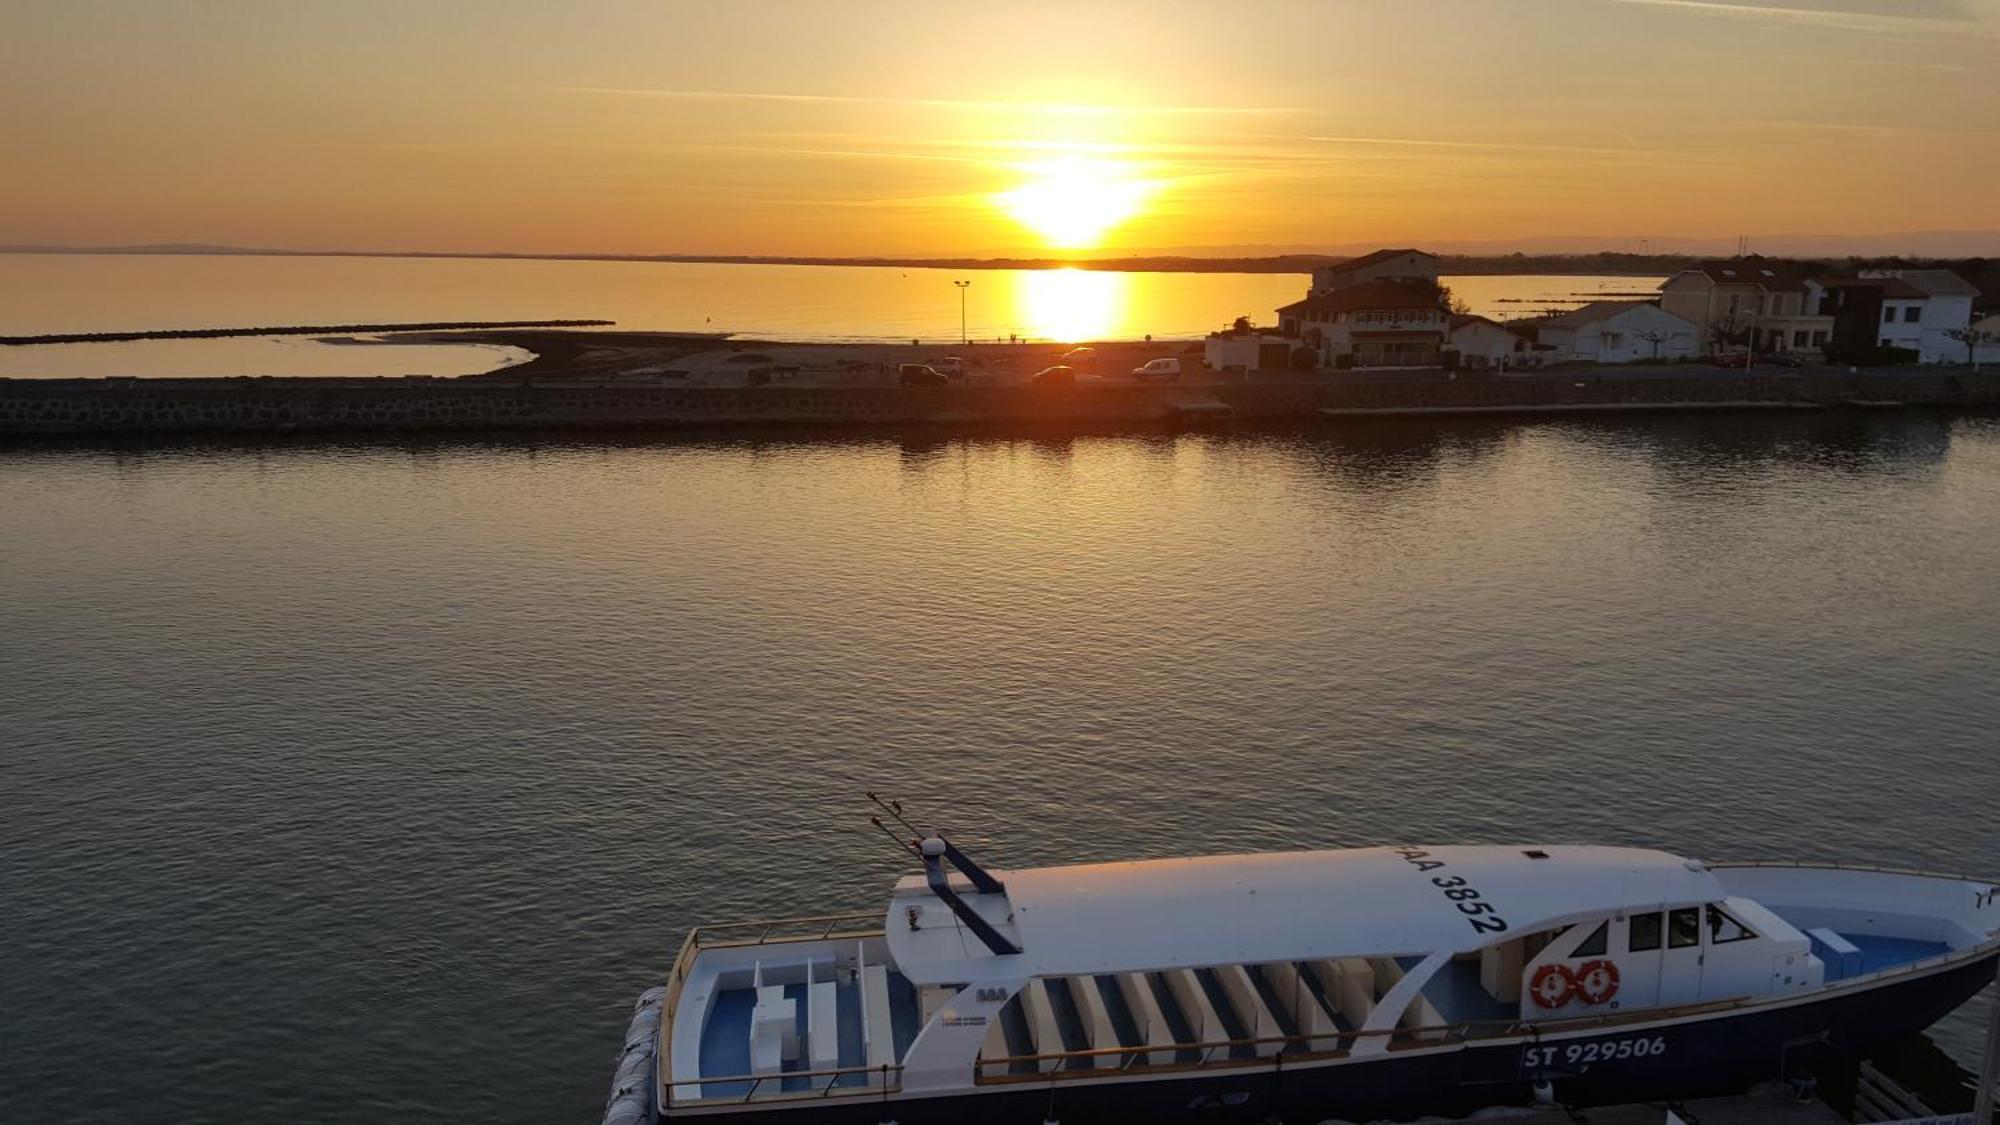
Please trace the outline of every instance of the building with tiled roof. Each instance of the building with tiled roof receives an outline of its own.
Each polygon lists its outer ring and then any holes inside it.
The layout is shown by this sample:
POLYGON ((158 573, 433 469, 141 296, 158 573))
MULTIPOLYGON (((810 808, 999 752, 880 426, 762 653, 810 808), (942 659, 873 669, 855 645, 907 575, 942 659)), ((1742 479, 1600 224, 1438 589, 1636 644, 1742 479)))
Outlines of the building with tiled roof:
POLYGON ((1661 287, 1660 306, 1667 312, 1696 325, 1706 349, 1748 345, 1762 352, 1817 352, 1824 348, 1833 330, 1833 318, 1823 309, 1824 287, 1793 264, 1752 256, 1734 259, 1703 261, 1672 276, 1661 287))
POLYGON ((1407 367, 1440 365, 1446 339, 1448 315, 1443 292, 1433 280, 1370 280, 1325 291, 1313 290, 1307 297, 1278 309, 1281 330, 1288 336, 1296 336, 1319 351, 1323 365, 1337 367, 1407 367))
POLYGON ((1834 320, 1832 355, 1835 359, 1864 360, 1876 357, 1878 349, 1893 348, 1913 352, 1920 363, 1956 362, 1967 359, 1966 343, 1952 334, 1964 332, 1970 325, 1979 290, 1952 271, 1937 269, 1864 270, 1859 276, 1826 278, 1827 304, 1834 320))
POLYGON ((1436 283, 1438 276, 1438 258, 1430 253, 1410 248, 1378 250, 1334 265, 1319 267, 1313 271, 1310 293, 1322 293, 1378 281, 1417 282, 1436 283))

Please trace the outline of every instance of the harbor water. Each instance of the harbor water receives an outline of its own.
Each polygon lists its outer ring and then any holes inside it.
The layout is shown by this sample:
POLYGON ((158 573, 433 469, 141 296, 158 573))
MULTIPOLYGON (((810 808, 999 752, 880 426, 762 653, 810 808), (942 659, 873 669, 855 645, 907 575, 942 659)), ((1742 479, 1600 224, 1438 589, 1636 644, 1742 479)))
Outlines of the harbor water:
MULTIPOLYGON (((632 997, 661 978, 687 928, 705 921, 874 909, 906 863, 867 823, 863 789, 886 791, 996 865, 1397 842, 1593 842, 1657 846, 1701 857, 1848 860, 2000 876, 2000 758, 2000 421, 1990 416, 1856 411, 1523 421, 1452 419, 1329 423, 1295 432, 1006 438, 897 433, 826 440, 755 434, 675 440, 34 444, 0 447, 0 1121, 573 1122, 595 1120, 632 997)), ((1968 1010, 1931 1033, 1962 1062, 1976 1055, 1984 1011, 1968 1010)))

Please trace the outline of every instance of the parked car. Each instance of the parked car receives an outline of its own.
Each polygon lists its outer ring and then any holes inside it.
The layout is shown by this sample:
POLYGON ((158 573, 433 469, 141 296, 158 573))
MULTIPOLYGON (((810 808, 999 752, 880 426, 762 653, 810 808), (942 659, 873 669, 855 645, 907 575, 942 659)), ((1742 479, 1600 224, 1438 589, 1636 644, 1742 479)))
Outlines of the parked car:
POLYGON ((945 375, 926 364, 906 363, 899 365, 899 384, 905 387, 922 386, 931 387, 948 385, 950 381, 945 375))
POLYGON ((1141 380, 1161 379, 1166 380, 1177 380, 1182 372, 1181 362, 1179 358, 1168 357, 1152 359, 1131 372, 1134 378, 1141 380))
POLYGON ((1094 367, 1096 360, 1096 353, 1094 348, 1085 346, 1073 348, 1058 357, 1058 365, 1086 369, 1094 367))
POLYGON ((1074 385, 1077 381, 1077 373, 1074 367, 1066 365, 1054 365, 1039 371, 1031 377, 1031 383, 1038 385, 1074 385))
POLYGON ((966 373, 966 365, 963 357, 951 356, 932 360, 928 366, 951 379, 958 379, 964 377, 966 373))

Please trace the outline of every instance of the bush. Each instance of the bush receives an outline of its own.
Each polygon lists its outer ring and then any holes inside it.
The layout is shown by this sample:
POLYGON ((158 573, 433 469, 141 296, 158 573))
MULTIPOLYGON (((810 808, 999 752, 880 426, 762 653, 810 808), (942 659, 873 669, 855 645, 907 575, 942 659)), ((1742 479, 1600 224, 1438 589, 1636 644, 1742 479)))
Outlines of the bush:
POLYGON ((1293 370, 1302 371, 1313 371, 1319 366, 1319 358, 1317 353, 1313 348, 1301 346, 1293 351, 1290 358, 1290 365, 1293 370))

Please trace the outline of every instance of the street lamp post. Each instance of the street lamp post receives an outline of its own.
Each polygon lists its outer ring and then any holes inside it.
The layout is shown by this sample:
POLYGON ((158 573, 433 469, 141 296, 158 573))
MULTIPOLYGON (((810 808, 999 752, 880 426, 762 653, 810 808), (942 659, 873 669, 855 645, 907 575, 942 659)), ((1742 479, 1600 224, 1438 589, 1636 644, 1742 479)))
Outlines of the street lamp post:
POLYGON ((954 284, 959 290, 961 297, 961 341, 962 345, 969 343, 966 324, 966 292, 971 284, 971 280, 955 280, 954 284))

